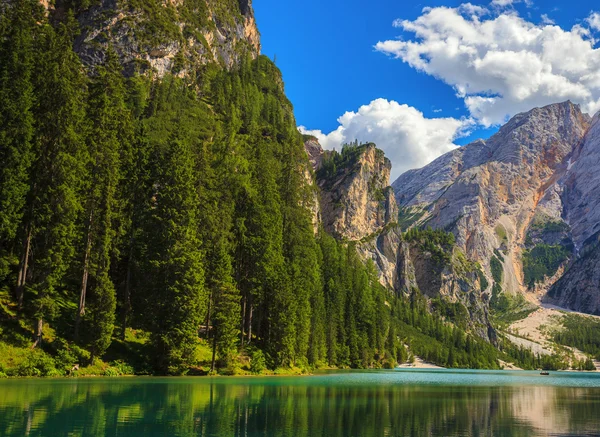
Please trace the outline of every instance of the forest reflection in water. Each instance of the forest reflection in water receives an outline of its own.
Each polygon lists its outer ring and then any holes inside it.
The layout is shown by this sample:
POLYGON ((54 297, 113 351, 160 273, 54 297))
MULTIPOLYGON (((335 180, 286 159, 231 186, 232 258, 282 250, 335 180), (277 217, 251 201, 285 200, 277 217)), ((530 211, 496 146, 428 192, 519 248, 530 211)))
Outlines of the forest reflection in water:
POLYGON ((479 379, 474 379, 474 385, 452 385, 452 376, 447 376, 448 384, 436 383, 413 382, 408 378, 395 378, 394 372, 370 373, 350 372, 346 374, 331 376, 251 378, 138 378, 70 380, 16 380, 0 382, 0 435, 5 436, 248 436, 334 436, 432 435, 459 436, 509 435, 513 436, 552 435, 595 435, 600 429, 600 388, 584 384, 574 388, 562 385, 498 384, 492 380, 488 386, 479 379))

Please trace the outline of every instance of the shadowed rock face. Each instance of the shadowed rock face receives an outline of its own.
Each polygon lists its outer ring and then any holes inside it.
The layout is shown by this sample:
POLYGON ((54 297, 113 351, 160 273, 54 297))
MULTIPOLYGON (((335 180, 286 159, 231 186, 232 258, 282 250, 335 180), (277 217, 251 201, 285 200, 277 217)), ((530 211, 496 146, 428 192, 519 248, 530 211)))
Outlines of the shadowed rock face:
POLYGON ((583 312, 600 315, 600 159, 600 113, 594 117, 590 130, 585 137, 581 148, 573 157, 570 163, 570 169, 564 179, 563 195, 565 220, 571 227, 573 241, 576 247, 577 257, 571 265, 567 268, 565 273, 550 289, 545 301, 567 308, 583 312))
MULTIPOLYGON (((226 5, 224 1, 208 0, 192 5, 181 0, 146 0, 148 8, 137 8, 124 2, 112 0, 102 0, 76 14, 82 31, 75 43, 75 49, 86 66, 93 67, 103 62, 109 47, 113 48, 121 60, 127 76, 136 72, 150 73, 159 78, 169 73, 182 76, 204 64, 215 62, 226 68, 230 68, 238 63, 242 56, 249 55, 254 58, 260 54, 260 38, 250 0, 227 0, 232 4, 226 5)), ((53 13, 62 14, 64 10, 64 0, 57 0, 53 13)))

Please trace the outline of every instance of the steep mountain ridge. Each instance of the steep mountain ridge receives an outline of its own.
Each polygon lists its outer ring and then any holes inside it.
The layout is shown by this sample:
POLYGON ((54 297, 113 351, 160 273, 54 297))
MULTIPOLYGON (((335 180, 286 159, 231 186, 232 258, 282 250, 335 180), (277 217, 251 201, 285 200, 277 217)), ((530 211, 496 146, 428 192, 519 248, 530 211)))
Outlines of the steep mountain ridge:
POLYGON ((590 120, 577 105, 567 102, 536 109, 516 116, 487 141, 480 140, 444 155, 422 169, 409 172, 401 176, 393 184, 398 202, 405 215, 419 213, 418 220, 408 225, 418 224, 451 231, 456 235, 458 245, 465 250, 469 257, 482 263, 491 275, 490 260, 495 250, 503 251, 504 289, 513 292, 523 291, 523 275, 519 258, 530 226, 536 215, 561 221, 562 201, 555 185, 566 173, 568 159, 581 145, 583 138, 589 127, 590 120))
POLYGON ((599 266, 595 252, 600 222, 600 211, 597 194, 600 189, 600 116, 591 118, 569 101, 535 109, 514 117, 487 141, 479 140, 442 156, 422 169, 412 170, 399 177, 393 184, 400 210, 400 222, 407 226, 428 226, 453 232, 459 246, 465 250, 470 259, 480 262, 486 270, 491 284, 511 293, 534 291, 543 294, 550 288, 547 301, 582 312, 597 312, 600 283, 592 272, 599 266))

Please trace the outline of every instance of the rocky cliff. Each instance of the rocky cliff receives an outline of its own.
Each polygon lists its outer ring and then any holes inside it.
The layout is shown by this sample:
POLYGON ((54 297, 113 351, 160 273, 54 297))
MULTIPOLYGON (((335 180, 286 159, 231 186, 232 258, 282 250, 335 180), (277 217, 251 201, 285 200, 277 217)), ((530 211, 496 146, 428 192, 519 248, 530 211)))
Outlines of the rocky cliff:
MULTIPOLYGON (((74 45, 84 64, 92 67, 102 62, 109 47, 116 51, 128 75, 138 72, 161 77, 168 73, 183 75, 197 70, 200 66, 214 62, 228 68, 239 62, 242 56, 247 54, 254 58, 260 53, 260 40, 250 0, 137 0, 133 1, 113 0, 100 0, 88 6, 79 6, 75 12, 82 32, 74 45)), ((58 16, 64 15, 65 10, 72 2, 57 0, 55 6, 50 6, 50 12, 58 16)))
POLYGON ((495 279, 504 290, 512 293, 534 291, 542 294, 551 289, 545 300, 570 308, 586 312, 599 311, 600 283, 591 272, 599 268, 595 246, 600 228, 600 171, 600 117, 591 118, 569 101, 531 110, 527 113, 517 115, 488 140, 480 140, 444 155, 422 169, 409 171, 396 180, 393 185, 401 212, 399 222, 405 226, 429 226, 450 231, 456 236, 457 243, 471 259, 482 263, 492 286, 495 279))
POLYGON ((317 173, 317 183, 321 191, 321 212, 323 225, 326 231, 338 238, 355 241, 359 240, 380 230, 387 224, 395 220, 397 213, 396 202, 389 181, 391 163, 373 143, 364 145, 345 147, 341 154, 334 152, 323 153, 317 173))
POLYGON ((551 287, 546 297, 545 301, 570 309, 600 315, 600 154, 600 114, 596 114, 581 147, 573 156, 568 164, 569 170, 564 179, 563 194, 564 214, 565 222, 569 224, 573 242, 577 256, 561 278, 551 287))

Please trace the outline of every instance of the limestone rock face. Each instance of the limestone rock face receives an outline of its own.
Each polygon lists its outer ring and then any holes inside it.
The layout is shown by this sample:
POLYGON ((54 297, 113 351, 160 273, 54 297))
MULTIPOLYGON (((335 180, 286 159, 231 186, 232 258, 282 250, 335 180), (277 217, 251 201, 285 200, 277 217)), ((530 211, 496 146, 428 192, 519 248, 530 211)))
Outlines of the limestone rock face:
POLYGON ((304 173, 306 184, 311 194, 306 206, 311 212, 313 228, 315 235, 318 233, 321 220, 321 209, 319 197, 319 191, 315 177, 315 172, 319 169, 322 157, 324 152, 321 145, 316 138, 311 137, 306 139, 304 145, 308 158, 310 166, 305 168, 304 173))
MULTIPOLYGON (((103 62, 109 45, 116 51, 128 75, 138 72, 151 74, 155 77, 161 77, 168 73, 182 76, 207 63, 215 62, 226 68, 230 68, 238 63, 242 56, 249 55, 254 58, 260 54, 260 35, 257 29, 251 0, 205 0, 198 2, 185 2, 181 0, 149 0, 139 7, 120 0, 101 0, 78 12, 77 17, 82 32, 75 42, 75 49, 84 63, 92 68, 103 62)), ((64 0, 57 0, 55 8, 58 15, 64 8, 64 0)))
POLYGON ((348 240, 358 240, 376 232, 395 219, 397 215, 397 207, 393 192, 389 186, 391 163, 373 143, 360 147, 355 156, 344 166, 336 170, 333 175, 326 177, 320 177, 317 171, 317 181, 321 191, 321 211, 324 228, 330 233, 336 237, 348 240))
POLYGON ((480 261, 487 269, 494 250, 502 250, 504 257, 504 289, 513 292, 524 291, 521 255, 529 227, 536 214, 563 220, 563 183, 570 166, 569 161, 580 149, 591 120, 574 104, 566 102, 535 109, 516 116, 487 141, 477 141, 444 155, 424 168, 407 172, 395 181, 393 185, 402 214, 411 219, 409 225, 422 224, 453 232, 459 245, 472 260, 480 261))
POLYGON ((317 139, 312 137, 308 137, 304 143, 305 149, 311 163, 313 170, 317 171, 321 166, 324 151, 317 139))

